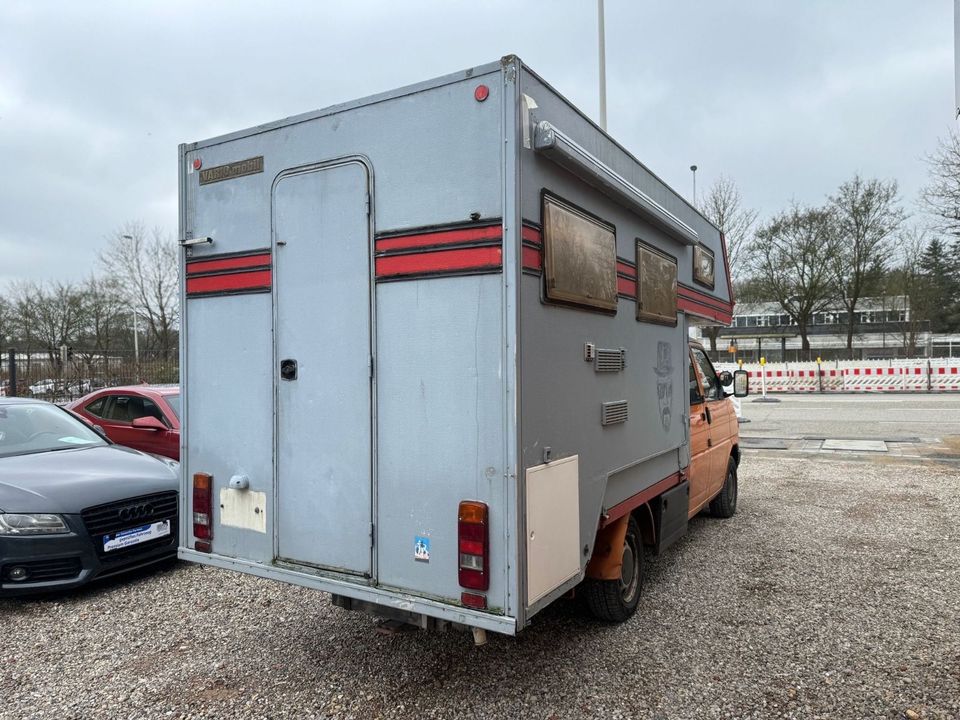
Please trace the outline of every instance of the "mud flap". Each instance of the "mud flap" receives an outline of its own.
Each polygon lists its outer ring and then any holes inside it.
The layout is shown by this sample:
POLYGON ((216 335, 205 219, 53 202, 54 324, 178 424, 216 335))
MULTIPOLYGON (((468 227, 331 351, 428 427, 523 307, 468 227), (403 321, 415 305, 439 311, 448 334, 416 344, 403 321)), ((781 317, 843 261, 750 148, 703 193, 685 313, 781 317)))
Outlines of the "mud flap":
POLYGON ((655 553, 659 554, 675 542, 686 533, 688 523, 689 501, 689 482, 685 481, 651 501, 650 505, 652 510, 656 531, 655 553))
POLYGON ((607 580, 620 579, 625 536, 629 523, 630 513, 627 514, 605 526, 598 533, 593 553, 585 571, 586 577, 594 579, 607 580))

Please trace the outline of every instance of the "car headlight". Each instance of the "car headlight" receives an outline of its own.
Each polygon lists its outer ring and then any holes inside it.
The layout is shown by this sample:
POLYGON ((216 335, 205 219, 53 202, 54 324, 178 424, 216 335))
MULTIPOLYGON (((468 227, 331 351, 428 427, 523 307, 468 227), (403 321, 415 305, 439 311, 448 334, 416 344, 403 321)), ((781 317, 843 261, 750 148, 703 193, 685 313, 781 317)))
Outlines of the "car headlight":
POLYGON ((0 536, 15 536, 39 535, 62 534, 70 532, 60 515, 50 514, 6 514, 0 513, 0 536))

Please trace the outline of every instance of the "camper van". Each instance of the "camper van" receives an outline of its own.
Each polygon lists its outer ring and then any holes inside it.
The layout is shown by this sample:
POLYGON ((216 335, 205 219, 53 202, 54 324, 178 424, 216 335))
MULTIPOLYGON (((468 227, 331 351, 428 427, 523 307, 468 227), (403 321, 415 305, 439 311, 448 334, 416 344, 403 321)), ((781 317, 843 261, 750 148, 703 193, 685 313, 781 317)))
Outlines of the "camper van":
MULTIPOLYGON (((466 627, 482 642, 486 631, 516 635, 546 606, 574 590, 602 620, 623 621, 635 612, 642 587, 645 552, 661 553, 687 531, 688 519, 704 509, 724 518, 736 511, 739 450, 736 418, 723 386, 731 382, 687 336, 691 323, 729 324, 733 303, 724 239, 716 227, 514 55, 492 63, 401 89, 179 147, 179 186, 182 298, 181 559, 330 592, 337 605, 428 628, 466 627)), ((743 394, 744 373, 733 380, 743 394)))

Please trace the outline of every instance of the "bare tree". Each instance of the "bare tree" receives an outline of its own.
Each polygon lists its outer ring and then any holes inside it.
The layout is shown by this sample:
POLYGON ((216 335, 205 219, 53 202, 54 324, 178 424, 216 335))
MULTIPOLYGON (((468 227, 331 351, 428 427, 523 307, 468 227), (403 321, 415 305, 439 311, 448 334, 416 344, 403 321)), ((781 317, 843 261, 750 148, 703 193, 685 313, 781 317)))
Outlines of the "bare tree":
POLYGON ((83 350, 92 355, 102 355, 108 351, 117 349, 131 322, 132 309, 126 301, 116 281, 91 275, 85 282, 81 289, 83 293, 86 310, 85 321, 81 343, 83 350))
POLYGON ((925 281, 922 260, 927 243, 926 232, 921 228, 914 226, 902 229, 898 234, 894 259, 895 265, 884 277, 884 295, 891 298, 891 310, 903 312, 904 319, 898 323, 901 344, 908 356, 915 356, 917 352, 917 341, 924 324, 928 319, 926 312, 930 285, 925 281))
POLYGON ((33 342, 46 351, 51 364, 56 367, 61 367, 59 349, 60 345, 72 345, 82 332, 85 322, 85 305, 83 293, 75 285, 56 282, 47 285, 35 282, 20 282, 11 287, 14 299, 16 322, 21 336, 27 339, 28 351, 33 342))
MULTIPOLYGON (((732 279, 739 280, 743 275, 743 251, 747 244, 757 217, 757 211, 744 207, 740 193, 734 181, 722 174, 711 186, 699 203, 699 210, 722 231, 724 235, 732 279)), ((715 352, 717 348, 717 338, 721 328, 717 326, 703 328, 710 341, 710 349, 715 352)))
POLYGON ((946 139, 940 139, 936 150, 926 158, 929 170, 929 183, 921 190, 921 203, 938 219, 940 228, 955 236, 960 235, 960 136, 952 130, 946 139))
POLYGON ((829 198, 829 207, 832 213, 839 242, 831 264, 837 295, 847 312, 847 348, 852 359, 854 330, 857 323, 856 309, 860 299, 871 286, 875 287, 883 276, 889 255, 890 238, 904 220, 904 212, 900 206, 896 181, 865 180, 858 174, 838 188, 837 193, 829 198))
POLYGON ((757 217, 757 211, 744 207, 741 195, 734 181, 722 174, 711 186, 699 203, 699 210, 722 231, 725 238, 731 274, 734 279, 742 278, 742 251, 746 248, 757 217))
POLYGON ((154 229, 148 236, 141 222, 128 222, 107 238, 107 245, 100 255, 101 263, 109 278, 115 281, 146 323, 146 330, 152 343, 165 359, 176 351, 179 320, 179 296, 177 271, 178 249, 175 241, 165 237, 160 229, 154 229))
MULTIPOLYGON (((8 337, 12 337, 14 333, 13 326, 13 315, 11 305, 4 297, 0 297, 0 342, 5 342, 8 337)), ((0 350, 5 350, 6 346, 4 343, 0 350)))
POLYGON ((798 325, 803 351, 810 351, 808 332, 815 313, 825 310, 833 300, 834 290, 830 269, 837 244, 829 210, 821 208, 808 208, 795 205, 775 216, 759 229, 750 247, 755 281, 760 294, 777 303, 798 325))

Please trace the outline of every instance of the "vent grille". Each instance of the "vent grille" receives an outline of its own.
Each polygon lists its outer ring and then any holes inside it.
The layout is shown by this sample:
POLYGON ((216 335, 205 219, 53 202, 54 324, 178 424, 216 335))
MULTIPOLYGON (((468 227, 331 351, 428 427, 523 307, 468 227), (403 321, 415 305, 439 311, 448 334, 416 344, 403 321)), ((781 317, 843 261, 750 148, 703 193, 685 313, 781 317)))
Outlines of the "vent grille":
POLYGON ((621 348, 619 349, 599 349, 596 351, 595 372, 620 372, 624 370, 625 366, 625 349, 621 348))
POLYGON ((628 401, 624 400, 602 403, 601 424, 605 426, 608 425, 623 423, 627 421, 628 417, 628 401))
POLYGON ((167 519, 171 519, 177 517, 178 503, 176 490, 167 492, 131 498, 82 510, 81 517, 90 536, 98 536, 167 519), (136 506, 136 515, 123 514, 122 511, 136 506))

